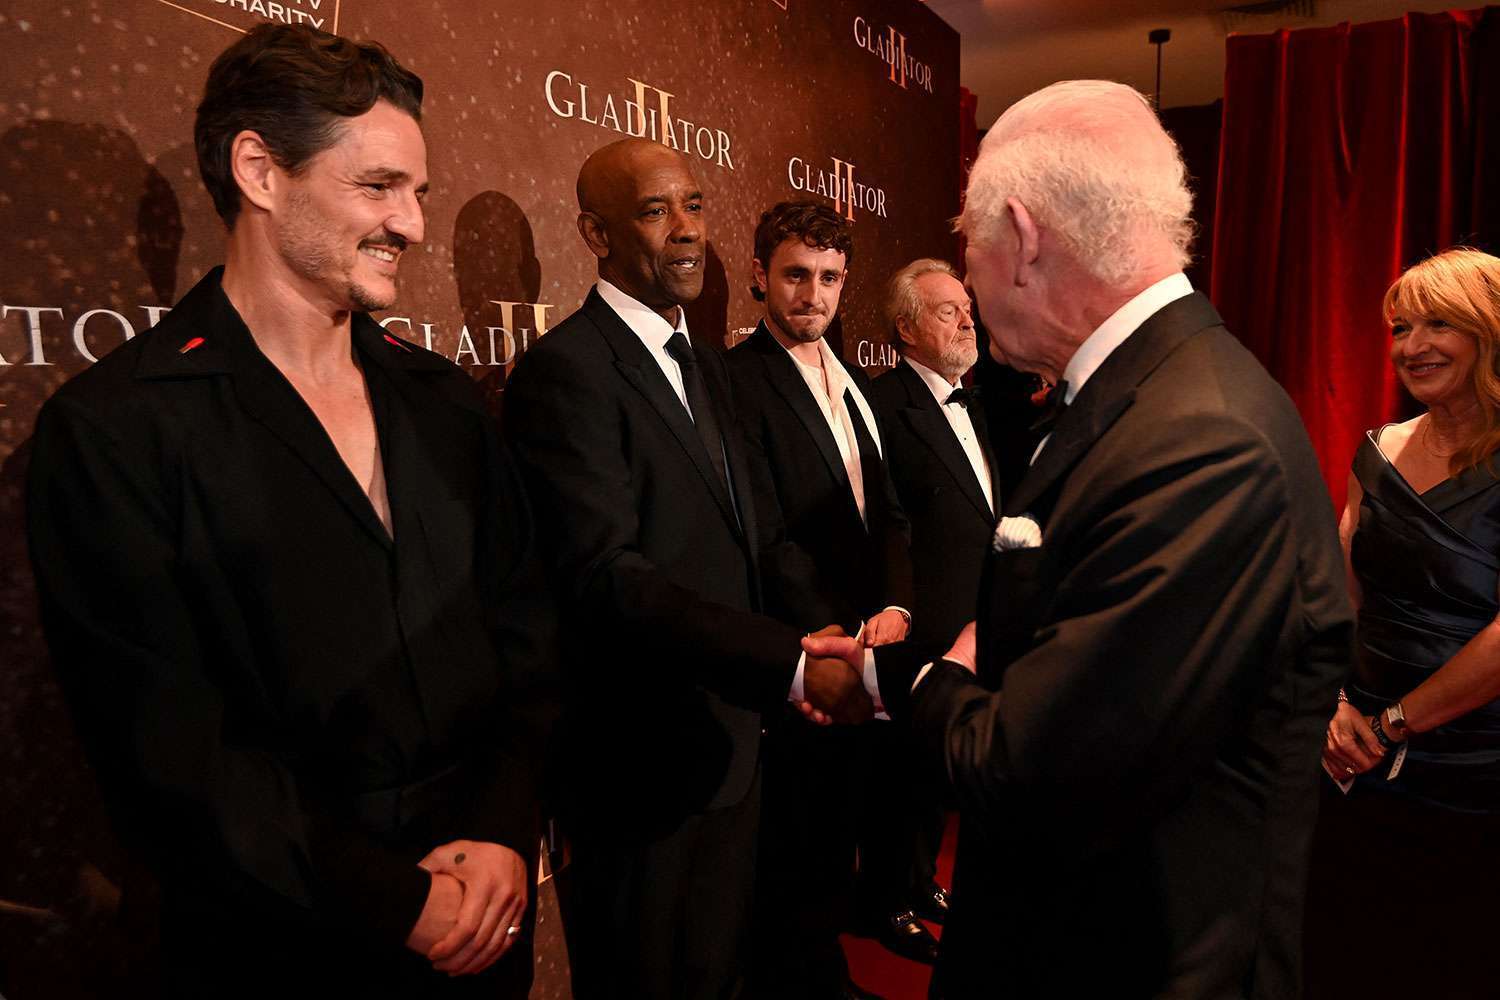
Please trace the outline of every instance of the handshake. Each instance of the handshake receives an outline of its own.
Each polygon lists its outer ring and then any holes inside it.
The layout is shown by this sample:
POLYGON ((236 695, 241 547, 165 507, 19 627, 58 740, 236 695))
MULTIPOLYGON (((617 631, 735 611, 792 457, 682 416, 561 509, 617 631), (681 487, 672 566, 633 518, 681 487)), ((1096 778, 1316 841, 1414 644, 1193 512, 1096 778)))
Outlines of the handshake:
MULTIPOLYGON (((802 646, 807 658, 804 667, 803 700, 796 705, 806 718, 822 726, 833 722, 856 724, 871 719, 876 709, 871 692, 866 689, 864 682, 866 647, 884 644, 880 639, 870 639, 868 624, 858 637, 850 637, 836 624, 803 638, 802 646)), ((977 650, 976 622, 970 621, 960 632, 942 660, 976 674, 977 650)), ((913 689, 925 675, 930 665, 917 674, 913 689)), ((904 628, 901 635, 883 641, 900 641, 904 636, 904 628)))
POLYGON ((807 656, 804 666, 803 701, 796 704, 804 716, 820 726, 832 723, 857 724, 871 719, 875 711, 874 701, 864 685, 865 635, 867 630, 861 630, 860 637, 851 637, 836 623, 805 638, 802 643, 807 656))

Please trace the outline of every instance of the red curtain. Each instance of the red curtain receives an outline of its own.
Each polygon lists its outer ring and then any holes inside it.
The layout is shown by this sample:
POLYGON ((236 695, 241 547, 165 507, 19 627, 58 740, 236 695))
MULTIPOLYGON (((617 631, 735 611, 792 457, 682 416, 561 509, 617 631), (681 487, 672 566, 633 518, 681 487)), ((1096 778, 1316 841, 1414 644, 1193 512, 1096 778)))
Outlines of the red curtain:
POLYGON ((1334 504, 1342 508, 1351 459, 1363 431, 1412 412, 1388 362, 1389 334, 1379 313, 1383 292, 1406 265, 1460 242, 1498 252, 1496 138, 1500 7, 1477 11, 1407 15, 1399 20, 1233 37, 1228 42, 1220 165, 1211 261, 1211 296, 1230 326, 1282 384, 1298 406, 1319 456, 1334 504))

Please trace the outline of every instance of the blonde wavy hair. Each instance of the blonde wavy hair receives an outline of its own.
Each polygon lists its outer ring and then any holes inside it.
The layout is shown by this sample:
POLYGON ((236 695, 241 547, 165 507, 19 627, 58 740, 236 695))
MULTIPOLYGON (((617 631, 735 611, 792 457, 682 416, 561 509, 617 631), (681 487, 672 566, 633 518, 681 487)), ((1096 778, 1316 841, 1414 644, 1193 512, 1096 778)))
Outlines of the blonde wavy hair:
POLYGON ((1475 339, 1477 358, 1470 377, 1482 417, 1481 428, 1471 442, 1460 448, 1450 460, 1450 473, 1454 475, 1491 459, 1500 446, 1500 259, 1470 247, 1457 247, 1431 257, 1407 269, 1386 292, 1382 305, 1385 322, 1392 325, 1398 316, 1410 321, 1418 317, 1443 320, 1448 326, 1475 339))

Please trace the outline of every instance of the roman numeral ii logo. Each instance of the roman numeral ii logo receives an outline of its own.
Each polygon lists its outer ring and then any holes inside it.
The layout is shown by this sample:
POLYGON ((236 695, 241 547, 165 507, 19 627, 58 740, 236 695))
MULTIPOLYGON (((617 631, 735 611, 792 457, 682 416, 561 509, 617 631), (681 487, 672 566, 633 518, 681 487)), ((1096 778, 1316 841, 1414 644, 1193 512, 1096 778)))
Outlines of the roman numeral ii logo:
POLYGON ((906 36, 898 32, 894 27, 888 26, 889 38, 889 58, 890 80, 905 89, 907 85, 907 77, 906 36))
POLYGON ((833 195, 835 211, 843 214, 848 221, 855 221, 853 198, 855 189, 854 180, 855 165, 833 157, 834 173, 833 195))

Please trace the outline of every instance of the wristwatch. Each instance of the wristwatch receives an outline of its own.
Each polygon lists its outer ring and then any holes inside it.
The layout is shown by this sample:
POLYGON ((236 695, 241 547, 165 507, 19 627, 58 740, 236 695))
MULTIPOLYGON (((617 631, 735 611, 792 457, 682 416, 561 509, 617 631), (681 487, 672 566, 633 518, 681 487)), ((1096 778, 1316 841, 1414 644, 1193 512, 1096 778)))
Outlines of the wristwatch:
POLYGON ((1410 737, 1402 706, 1399 701, 1386 707, 1383 712, 1383 727, 1393 740, 1399 742, 1404 742, 1410 737))

